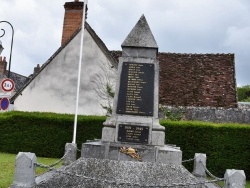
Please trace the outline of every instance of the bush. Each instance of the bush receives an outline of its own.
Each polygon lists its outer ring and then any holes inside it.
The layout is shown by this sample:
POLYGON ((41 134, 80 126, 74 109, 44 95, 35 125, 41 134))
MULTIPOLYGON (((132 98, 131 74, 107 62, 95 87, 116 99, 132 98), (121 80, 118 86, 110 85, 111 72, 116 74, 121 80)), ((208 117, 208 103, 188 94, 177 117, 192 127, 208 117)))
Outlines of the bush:
MULTIPOLYGON (((0 151, 4 152, 13 153, 18 153, 19 151, 26 152, 32 152, 41 157, 48 157, 59 158, 63 156, 65 144, 72 142, 74 122, 74 115, 63 115, 51 113, 36 113, 14 112, 9 112, 5 113, 0 113, 0 151)), ((78 148, 81 148, 81 144, 91 139, 100 138, 101 134, 102 125, 105 120, 105 117, 91 116, 78 116, 78 121, 76 141, 78 148)))
POLYGON ((247 86, 237 87, 237 89, 238 101, 245 102, 250 102, 250 85, 245 85, 247 86))
MULTIPOLYGON (((183 153, 183 160, 193 158, 195 153, 205 153, 207 156, 207 168, 214 174, 220 177, 223 177, 226 169, 239 169, 244 170, 248 178, 250 178, 250 140, 249 142, 250 134, 250 125, 230 124, 219 124, 204 122, 182 121, 167 121, 165 120, 160 123, 166 127, 166 144, 175 144, 180 147, 183 153)), ((185 167, 190 170, 194 169, 193 168, 193 163, 184 163, 185 167)))

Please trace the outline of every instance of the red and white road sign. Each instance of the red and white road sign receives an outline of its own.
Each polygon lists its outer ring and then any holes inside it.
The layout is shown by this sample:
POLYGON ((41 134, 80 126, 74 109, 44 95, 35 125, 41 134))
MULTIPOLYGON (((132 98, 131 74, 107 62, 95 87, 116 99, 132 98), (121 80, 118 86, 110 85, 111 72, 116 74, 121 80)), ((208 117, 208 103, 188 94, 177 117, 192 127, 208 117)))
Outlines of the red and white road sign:
POLYGON ((8 78, 4 79, 3 79, 1 83, 1 87, 3 91, 8 92, 9 92, 13 91, 15 86, 14 81, 8 78))

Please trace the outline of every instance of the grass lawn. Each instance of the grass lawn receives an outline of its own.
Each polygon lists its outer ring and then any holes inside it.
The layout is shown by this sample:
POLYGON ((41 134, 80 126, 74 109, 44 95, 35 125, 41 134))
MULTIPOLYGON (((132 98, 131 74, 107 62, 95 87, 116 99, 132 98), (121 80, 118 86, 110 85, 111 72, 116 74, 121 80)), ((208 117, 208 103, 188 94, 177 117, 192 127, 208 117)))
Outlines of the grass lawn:
MULTIPOLYGON (((0 153, 0 188, 7 188, 12 184, 14 176, 15 160, 16 155, 12 154, 0 153)), ((38 157, 37 160, 37 162, 44 164, 50 165, 57 161, 58 161, 58 159, 48 158, 42 158, 38 157)), ((46 169, 37 168, 37 169, 36 173, 39 174, 46 172, 46 169)), ((247 183, 246 188, 250 188, 250 181, 247 181, 247 183)), ((223 186, 223 183, 219 185, 223 186)))
MULTIPOLYGON (((12 154, 0 153, 0 188, 7 188, 12 184, 14 176, 15 163, 15 159, 16 155, 14 154, 12 154)), ((57 161, 59 160, 57 159, 49 158, 45 158, 37 157, 37 162, 48 165, 52 164, 57 161)), ((46 172, 46 169, 38 168, 37 167, 36 174, 40 174, 46 172)))

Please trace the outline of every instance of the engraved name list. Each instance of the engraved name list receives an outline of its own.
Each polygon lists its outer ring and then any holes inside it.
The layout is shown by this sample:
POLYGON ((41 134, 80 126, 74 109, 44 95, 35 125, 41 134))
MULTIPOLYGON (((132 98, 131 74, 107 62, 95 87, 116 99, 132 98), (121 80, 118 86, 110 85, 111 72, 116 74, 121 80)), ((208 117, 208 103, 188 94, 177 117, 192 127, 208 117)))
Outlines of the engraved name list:
POLYGON ((120 87, 117 108, 117 113, 120 114, 143 115, 144 116, 153 116, 154 82, 154 64, 144 63, 138 63, 124 62, 122 67, 120 87))

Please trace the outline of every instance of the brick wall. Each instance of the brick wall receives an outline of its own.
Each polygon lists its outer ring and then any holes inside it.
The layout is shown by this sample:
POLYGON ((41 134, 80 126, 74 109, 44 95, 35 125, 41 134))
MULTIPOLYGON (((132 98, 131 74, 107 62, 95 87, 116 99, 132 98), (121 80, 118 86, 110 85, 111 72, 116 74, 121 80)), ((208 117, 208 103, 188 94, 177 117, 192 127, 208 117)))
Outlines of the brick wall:
POLYGON ((233 107, 237 107, 236 82, 235 79, 234 54, 188 54, 166 53, 158 53, 158 59, 160 63, 160 104, 166 105, 187 106, 200 106, 225 107, 229 108, 233 107))
POLYGON ((73 2, 66 2, 64 6, 65 10, 64 20, 62 38, 61 45, 63 46, 80 27, 81 27, 82 23, 83 6, 83 2, 80 2, 77 1, 73 2))

